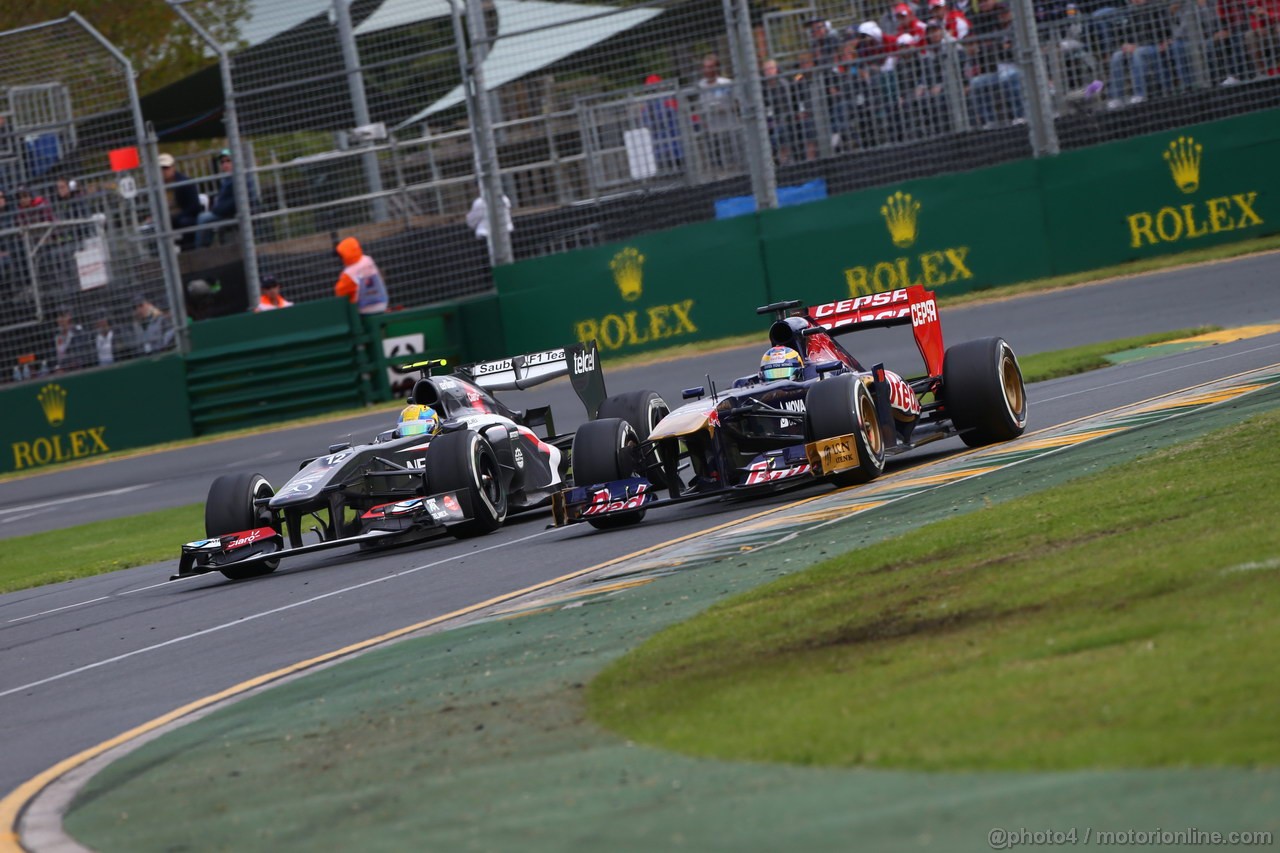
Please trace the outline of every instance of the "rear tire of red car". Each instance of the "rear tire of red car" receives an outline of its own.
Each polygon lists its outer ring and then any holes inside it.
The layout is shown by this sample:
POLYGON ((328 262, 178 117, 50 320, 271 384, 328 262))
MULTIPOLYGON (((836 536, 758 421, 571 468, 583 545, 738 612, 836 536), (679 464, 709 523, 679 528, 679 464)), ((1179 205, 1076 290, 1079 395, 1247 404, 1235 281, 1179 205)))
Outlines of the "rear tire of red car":
POLYGON ((811 386, 806 395, 807 429, 809 436, 815 440, 853 434, 858 454, 858 467, 832 475, 830 479, 839 487, 863 484, 880 476, 885 467, 885 445, 881 433, 874 398, 866 385, 856 376, 845 374, 824 379, 811 386))
POLYGON ((1014 439, 1024 432, 1027 421, 1027 398, 1021 370, 1012 349, 1002 338, 992 337, 965 342, 948 348, 944 357, 942 395, 945 409, 966 445, 975 447, 1014 439))
MULTIPOLYGON (((596 419, 620 418, 628 422, 634 430, 639 441, 645 442, 655 427, 671 410, 660 395, 651 390, 639 390, 613 396, 602 402, 596 419)), ((656 447, 650 447, 640 466, 643 473, 658 489, 667 486, 662 469, 663 461, 656 447)))
MULTIPOLYGON (((205 530, 207 538, 263 527, 279 530, 279 524, 272 511, 254 506, 254 499, 274 496, 274 490, 265 477, 256 472, 218 476, 212 484, 205 503, 205 530)), ((265 575, 274 571, 279 566, 279 558, 238 566, 233 564, 218 568, 227 579, 238 580, 265 575)))
MULTIPOLYGON (((582 424, 575 433, 572 450, 573 479, 575 486, 592 486, 636 476, 636 470, 639 439, 633 426, 623 418, 603 418, 582 424)), ((636 524, 644 518, 645 510, 640 510, 601 517, 588 517, 587 522, 597 529, 610 529, 636 524)))
POLYGON ((447 528, 449 533, 458 538, 470 538, 496 531, 504 522, 508 512, 508 499, 497 456, 491 445, 479 434, 465 429, 438 435, 431 440, 426 457, 426 479, 430 493, 461 492, 468 495, 474 518, 447 528))

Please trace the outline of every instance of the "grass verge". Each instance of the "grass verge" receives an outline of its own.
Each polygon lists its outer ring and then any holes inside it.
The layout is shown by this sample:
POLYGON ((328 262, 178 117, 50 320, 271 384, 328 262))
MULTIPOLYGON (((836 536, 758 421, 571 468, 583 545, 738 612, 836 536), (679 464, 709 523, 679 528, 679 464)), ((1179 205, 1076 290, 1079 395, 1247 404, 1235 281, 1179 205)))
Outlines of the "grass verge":
POLYGON ((1218 326, 1204 326, 1099 343, 1018 358, 1025 380, 1030 383, 1082 373, 1113 365, 1106 357, 1112 354, 1196 336, 1220 330, 1218 326))
POLYGON ((849 553, 712 608, 702 616, 661 633, 612 665, 590 686, 590 705, 594 719, 634 740, 695 755, 738 760, 924 769, 1043 769, 1204 765, 1274 765, 1280 758, 1280 732, 1273 717, 1280 693, 1272 668, 1280 648, 1279 529, 1263 507, 1275 505, 1273 475, 1280 462, 1280 411, 1043 493, 925 528, 908 537, 849 553))
POLYGON ((203 530, 203 506, 198 504, 153 512, 131 517, 93 522, 66 529, 5 539, 0 554, 0 593, 8 592, 177 558, 181 544, 199 538, 203 530))

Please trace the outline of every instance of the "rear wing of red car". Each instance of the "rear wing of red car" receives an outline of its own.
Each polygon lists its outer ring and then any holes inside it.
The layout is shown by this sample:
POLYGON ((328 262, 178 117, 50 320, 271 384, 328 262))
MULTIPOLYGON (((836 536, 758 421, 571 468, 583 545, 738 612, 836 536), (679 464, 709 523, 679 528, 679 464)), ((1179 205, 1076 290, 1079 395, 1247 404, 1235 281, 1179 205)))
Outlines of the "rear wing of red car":
POLYGON ((910 324, 918 348, 930 376, 941 376, 945 347, 934 293, 926 290, 921 284, 902 289, 878 293, 811 306, 806 312, 807 319, 834 336, 862 329, 886 327, 910 324))

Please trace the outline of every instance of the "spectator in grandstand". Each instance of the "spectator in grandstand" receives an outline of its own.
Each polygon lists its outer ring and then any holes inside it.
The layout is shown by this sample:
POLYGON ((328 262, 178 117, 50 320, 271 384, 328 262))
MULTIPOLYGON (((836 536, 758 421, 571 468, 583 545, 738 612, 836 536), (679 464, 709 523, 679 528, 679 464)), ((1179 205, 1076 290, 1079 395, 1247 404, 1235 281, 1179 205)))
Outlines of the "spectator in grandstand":
MULTIPOLYGON (((490 237, 490 230, 487 204, 484 199, 483 191, 478 188, 478 192, 466 216, 466 223, 474 232, 477 238, 484 241, 490 257, 490 263, 493 264, 493 249, 490 237)), ((503 204, 502 219, 507 233, 511 233, 515 230, 511 214, 511 202, 508 196, 504 193, 502 197, 503 204)))
POLYGON ((95 320, 95 327, 94 344, 96 355, 96 363, 100 366, 107 366, 113 364, 117 360, 115 331, 112 327, 109 314, 104 311, 98 314, 95 320))
MULTIPOLYGON (((1076 2, 1069 2, 1062 6, 1060 16, 1047 18, 1042 25, 1049 33, 1053 48, 1059 52, 1065 79, 1059 83, 1067 88, 1071 100, 1077 101, 1097 96, 1104 88, 1100 64, 1090 43, 1089 20, 1076 2)), ((1056 11, 1049 11, 1046 15, 1055 15, 1056 11)))
POLYGON ((943 23, 936 19, 931 19, 926 25, 924 43, 919 47, 914 67, 914 83, 911 95, 912 112, 915 116, 917 130, 921 136, 926 138, 944 133, 947 127, 947 116, 945 86, 946 67, 944 53, 944 44, 949 38, 943 23))
POLYGON ((1248 0, 1218 0, 1215 10, 1216 22, 1212 31, 1213 59, 1217 67, 1215 77, 1224 86, 1234 85, 1250 78, 1252 74, 1246 46, 1249 30, 1248 0))
POLYGON ((84 368, 94 364, 94 346, 93 337, 79 324, 75 322, 73 309, 69 305, 59 308, 56 318, 57 326, 54 344, 54 372, 61 372, 84 368))
POLYGON ((1246 42, 1258 77, 1267 77, 1280 75, 1280 0, 1249 0, 1249 29, 1246 35, 1246 42))
MULTIPOLYGON (((210 204, 210 210, 199 213, 197 217, 197 225, 208 226, 197 233, 197 246, 203 249, 212 245, 217 223, 236 219, 237 207, 233 181, 234 162, 230 151, 224 148, 218 156, 218 169, 223 176, 219 183, 217 194, 210 204)), ((245 176, 251 201, 256 194, 251 174, 245 176)))
POLYGON ((713 53, 704 57, 702 64, 702 74, 697 83, 699 92, 698 117, 709 162, 718 169, 729 171, 738 169, 741 161, 738 152, 737 132, 738 128, 732 80, 722 75, 719 57, 713 53))
POLYGON ((1107 91, 1109 108, 1115 109, 1124 106, 1125 72, 1128 71, 1132 88, 1126 103, 1137 104, 1146 100, 1154 83, 1168 84, 1168 74, 1163 65, 1172 35, 1172 24, 1166 7, 1141 0, 1129 0, 1128 12, 1118 21, 1120 44, 1110 57, 1110 78, 1107 91))
POLYGON ((778 63, 773 59, 766 59, 761 66, 762 77, 761 81, 763 100, 773 156, 780 165, 792 162, 792 149, 795 142, 795 104, 792 94, 790 81, 779 73, 778 63))
POLYGON ((641 110, 640 121, 650 132, 657 170, 662 174, 682 170, 684 160, 679 119, 678 102, 671 91, 657 92, 664 82, 659 74, 650 74, 645 81, 646 88, 656 92, 646 100, 641 110))
POLYGON ((17 193, 18 210, 16 216, 16 225, 24 227, 41 223, 52 222, 54 218, 52 209, 47 200, 24 186, 18 188, 17 193))
POLYGON ((1024 123, 1025 118, 1021 69, 1015 64, 1012 15, 1005 3, 996 3, 979 11, 974 19, 974 37, 970 39, 969 48, 974 57, 975 75, 970 82, 969 95, 972 109, 981 127, 990 129, 1006 118, 1014 123, 1024 123))
POLYGON ((841 51, 842 45, 842 39, 837 35, 829 21, 821 18, 814 18, 807 22, 809 27, 809 44, 808 51, 811 55, 816 65, 825 67, 835 63, 841 51))
MULTIPOLYGON (((1207 0, 1172 0, 1169 9, 1173 22, 1172 37, 1167 50, 1178 87, 1185 90, 1194 87, 1195 81, 1190 52, 1200 50, 1208 41, 1216 25, 1216 17, 1207 0)), ((1206 54, 1206 61, 1212 64, 1213 59, 1206 54)))
POLYGON ((80 220, 88 218, 89 212, 81 190, 77 182, 66 178, 60 178, 56 181, 53 202, 53 208, 55 216, 58 220, 80 220))
POLYGON ((877 128, 885 125, 887 113, 892 106, 890 94, 896 91, 891 67, 887 69, 893 56, 894 37, 885 35, 877 22, 868 20, 861 23, 849 33, 849 42, 852 46, 847 48, 840 69, 842 73, 838 79, 839 96, 844 105, 844 119, 840 130, 842 141, 862 147, 870 147, 878 143, 877 128))
POLYGON ((175 333, 172 321, 168 314, 156 306, 144 294, 135 294, 132 301, 134 309, 134 319, 130 347, 133 355, 147 355, 171 349, 174 343, 175 333))
MULTIPOLYGON (((203 207, 198 190, 189 177, 177 169, 175 158, 169 153, 160 154, 158 160, 164 182, 171 187, 169 194, 170 225, 174 231, 195 226, 203 207)), ((191 233, 179 236, 181 248, 192 248, 195 244, 195 238, 191 233)))
POLYGON ((281 309, 294 306, 293 303, 284 297, 281 292, 281 285, 276 276, 269 274, 260 276, 260 300, 258 306, 253 310, 260 312, 281 309))
POLYGON ((947 0, 928 0, 928 17, 925 24, 932 20, 940 23, 949 37, 955 40, 963 40, 971 30, 971 25, 964 12, 958 9, 949 7, 947 0))
POLYGON ((356 237, 346 237, 334 249, 344 264, 344 268, 335 287, 335 295, 346 298, 357 307, 360 314, 384 313, 388 306, 388 292, 384 281, 374 260, 364 252, 356 237))
POLYGON ((925 25, 916 15, 914 10, 908 3, 898 3, 892 8, 894 25, 893 33, 897 46, 902 47, 918 44, 923 41, 925 25))
POLYGON ((799 55, 797 69, 790 81, 794 110, 793 131, 796 157, 811 161, 817 158, 816 101, 825 95, 823 72, 815 66, 813 56, 806 52, 799 55))

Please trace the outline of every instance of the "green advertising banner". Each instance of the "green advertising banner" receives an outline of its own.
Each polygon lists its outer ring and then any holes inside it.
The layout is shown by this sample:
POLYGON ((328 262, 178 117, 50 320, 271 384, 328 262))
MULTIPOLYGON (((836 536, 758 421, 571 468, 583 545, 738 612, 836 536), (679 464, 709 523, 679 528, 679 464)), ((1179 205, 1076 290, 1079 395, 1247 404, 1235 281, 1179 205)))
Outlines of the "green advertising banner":
POLYGON ((1275 233, 1280 226, 1280 163, 1275 156, 1280 127, 1274 110, 1137 138, 1039 160, 1047 221, 1054 238, 1050 245, 1055 273, 1072 272, 1275 233))
POLYGON ((0 408, 5 414, 0 432, 0 444, 4 451, 0 472, 27 471, 115 451, 192 437, 183 360, 174 355, 80 373, 52 376, 0 391, 0 408))
POLYGON ((762 212, 759 217, 771 300, 798 299, 811 304, 921 284, 933 290, 950 294, 1049 274, 1047 240, 1039 195, 1038 173, 1034 161, 1021 161, 978 171, 941 176, 842 195, 806 205, 762 212))
POLYGON ((521 353, 595 338, 603 354, 614 355, 739 334, 763 328, 754 309, 768 301, 758 239, 756 217, 744 216, 643 235, 627 241, 531 260, 497 268, 494 272, 501 303, 502 321, 509 353, 521 353))

